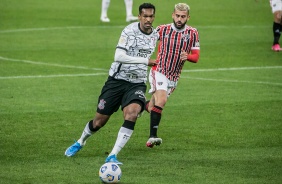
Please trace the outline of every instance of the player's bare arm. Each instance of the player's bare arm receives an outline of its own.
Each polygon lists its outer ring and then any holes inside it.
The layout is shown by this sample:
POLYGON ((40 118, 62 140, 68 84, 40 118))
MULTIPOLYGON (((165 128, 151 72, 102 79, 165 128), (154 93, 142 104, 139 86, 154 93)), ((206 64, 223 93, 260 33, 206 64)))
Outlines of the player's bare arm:
POLYGON ((182 50, 180 55, 180 59, 181 61, 185 61, 188 60, 189 62, 196 63, 198 62, 200 54, 200 50, 192 50, 190 54, 189 54, 183 50, 182 50))
POLYGON ((155 59, 149 59, 148 66, 153 66, 157 64, 155 59))

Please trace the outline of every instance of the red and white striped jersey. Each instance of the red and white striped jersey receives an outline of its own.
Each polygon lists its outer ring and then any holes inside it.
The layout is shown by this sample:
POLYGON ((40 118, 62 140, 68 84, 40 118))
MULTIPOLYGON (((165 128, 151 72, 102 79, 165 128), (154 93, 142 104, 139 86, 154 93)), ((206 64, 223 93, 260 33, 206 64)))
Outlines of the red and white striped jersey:
POLYGON ((157 59, 155 60, 159 63, 155 66, 151 68, 165 75, 169 80, 177 82, 180 76, 181 72, 184 65, 185 61, 180 61, 180 54, 182 50, 186 51, 188 54, 192 50, 200 50, 199 35, 198 30, 190 26, 186 25, 183 29, 179 30, 175 27, 173 23, 171 24, 161 25, 156 28, 159 34, 159 41, 157 59))

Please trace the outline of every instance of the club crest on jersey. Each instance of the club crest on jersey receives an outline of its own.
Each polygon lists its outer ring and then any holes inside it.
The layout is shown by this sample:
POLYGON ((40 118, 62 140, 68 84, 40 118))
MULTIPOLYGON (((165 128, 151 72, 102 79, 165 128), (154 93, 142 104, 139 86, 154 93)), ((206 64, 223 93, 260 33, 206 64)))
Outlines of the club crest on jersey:
POLYGON ((190 39, 190 34, 184 34, 180 37, 185 41, 188 42, 190 39))
POLYGON ((98 105, 99 110, 100 109, 104 109, 105 107, 105 103, 107 102, 103 99, 101 99, 98 105))

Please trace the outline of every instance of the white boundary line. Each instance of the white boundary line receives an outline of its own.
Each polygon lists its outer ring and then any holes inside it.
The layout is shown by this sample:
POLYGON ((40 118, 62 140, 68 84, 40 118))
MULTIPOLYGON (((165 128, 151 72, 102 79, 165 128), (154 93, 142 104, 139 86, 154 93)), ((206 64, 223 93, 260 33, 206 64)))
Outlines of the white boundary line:
POLYGON ((91 76, 95 76, 108 75, 108 73, 94 73, 90 74, 66 74, 50 75, 46 75, 24 76, 14 76, 0 77, 0 81, 2 79, 18 79, 35 78, 50 78, 67 77, 74 77, 91 76))
MULTIPOLYGON (((26 76, 14 76, 0 77, 0 80, 5 79, 17 79, 40 78, 49 78, 68 77, 78 77, 91 76, 95 76, 108 75, 108 73, 94 73, 90 74, 64 74, 52 75, 48 75, 26 76)), ((282 83, 265 82, 261 81, 245 81, 235 80, 217 79, 206 78, 190 77, 182 76, 181 79, 189 79, 207 81, 223 82, 234 83, 240 83, 259 84, 264 84, 269 85, 282 86, 282 83)))
MULTIPOLYGON (((6 30, 0 30, 0 33, 11 33, 18 32, 41 31, 55 30, 66 29, 76 29, 99 28, 122 28, 125 26, 122 25, 118 26, 74 26, 62 27, 40 28, 28 28, 24 29, 6 30)), ((3 60, 17 62, 22 62, 32 64, 52 66, 59 67, 70 68, 90 70, 97 70, 104 71, 108 69, 95 68, 92 68, 81 66, 64 65, 58 64, 46 63, 42 62, 38 62, 27 60, 23 60, 1 57, 0 55, 0 60, 3 60)), ((282 66, 267 66, 263 67, 251 67, 229 68, 206 69, 183 70, 183 72, 203 72, 224 71, 230 71, 247 70, 270 69, 277 69, 282 68, 282 66)), ((67 74, 51 75, 41 76, 43 75, 33 76, 16 76, 0 77, 0 79, 12 79, 35 78, 42 78, 63 77, 67 77, 88 76, 92 76, 105 75, 108 73, 97 73, 93 74, 67 74)), ((184 76, 180 78, 188 78, 198 80, 205 80, 214 81, 229 82, 248 83, 265 84, 278 85, 282 85, 281 83, 262 82, 258 81, 259 82, 245 81, 232 80, 216 79, 209 79, 201 78, 185 77, 184 76)), ((241 28, 266 28, 269 26, 257 26, 253 25, 243 26, 228 26, 214 25, 212 26, 197 26, 197 28, 218 29, 241 28)))
POLYGON ((183 72, 206 72, 221 71, 231 71, 246 70, 252 70, 267 69, 281 69, 282 67, 282 66, 264 66, 260 67, 244 67, 228 68, 224 68, 208 69, 198 69, 186 70, 181 71, 183 72))
POLYGON ((0 60, 3 60, 15 62, 20 62, 32 64, 41 65, 53 66, 57 67, 70 68, 81 69, 88 70, 92 70, 107 71, 107 69, 97 68, 91 68, 83 66, 79 66, 67 65, 56 64, 48 63, 37 61, 24 60, 9 58, 4 57, 0 56, 0 60))
POLYGON ((243 83, 258 84, 262 84, 273 85, 282 86, 282 83, 265 82, 261 81, 248 81, 234 80, 218 79, 205 78, 191 77, 182 77, 180 78, 191 79, 195 80, 210 81, 221 82, 236 83, 243 83))
MULTIPOLYGON (((18 29, 4 30, 0 30, 0 33, 12 33, 21 32, 40 31, 56 30, 69 29, 88 29, 97 28, 106 29, 119 28, 123 28, 127 25, 110 25, 106 26, 72 26, 62 27, 36 28, 28 28, 18 29)), ((194 26, 198 29, 232 29, 236 28, 240 29, 244 28, 243 29, 264 28, 268 28, 270 26, 266 25, 251 25, 233 26, 216 25, 212 25, 210 26, 194 26)))
MULTIPOLYGON (((15 62, 21 62, 31 64, 42 65, 59 67, 68 68, 80 69, 89 70, 108 71, 108 69, 96 68, 91 68, 83 66, 64 65, 51 63, 47 63, 38 61, 22 60, 18 59, 8 58, 0 56, 0 60, 10 61, 15 62)), ((182 70, 182 72, 205 72, 224 71, 233 71, 246 70, 250 70, 269 69, 281 69, 282 67, 282 66, 264 66, 260 67, 244 67, 228 68, 224 68, 206 69, 196 69, 186 70, 182 70)))

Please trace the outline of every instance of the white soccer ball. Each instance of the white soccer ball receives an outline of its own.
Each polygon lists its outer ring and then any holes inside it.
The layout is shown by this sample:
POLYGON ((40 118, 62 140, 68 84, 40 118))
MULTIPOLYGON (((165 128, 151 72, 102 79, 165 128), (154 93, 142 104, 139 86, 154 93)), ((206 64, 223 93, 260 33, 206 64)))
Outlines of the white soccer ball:
POLYGON ((110 163, 106 163, 101 166, 99 172, 99 176, 102 181, 102 182, 107 183, 118 183, 120 181, 122 173, 121 169, 116 163, 112 163, 108 162, 110 163))

